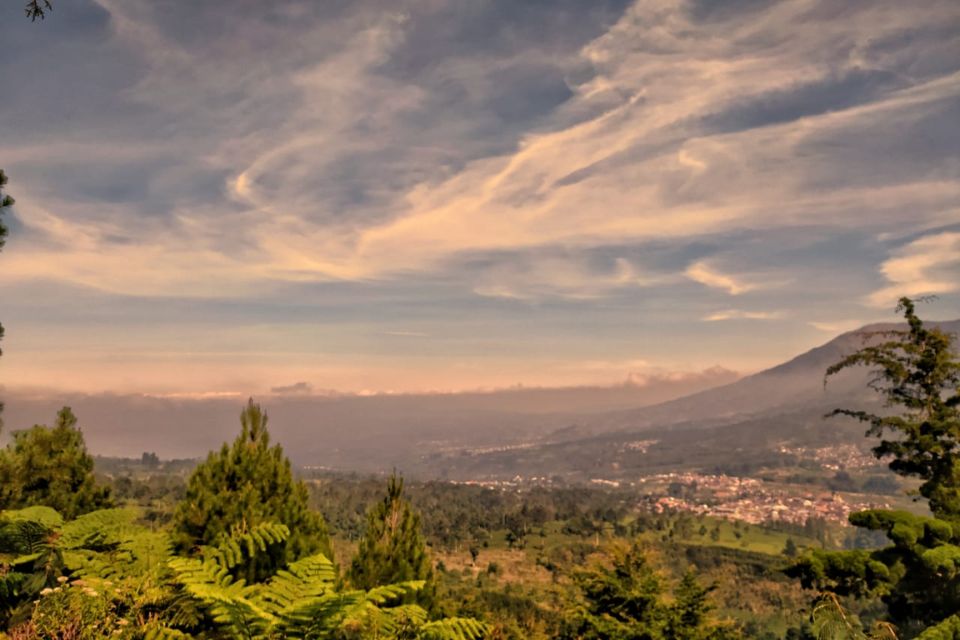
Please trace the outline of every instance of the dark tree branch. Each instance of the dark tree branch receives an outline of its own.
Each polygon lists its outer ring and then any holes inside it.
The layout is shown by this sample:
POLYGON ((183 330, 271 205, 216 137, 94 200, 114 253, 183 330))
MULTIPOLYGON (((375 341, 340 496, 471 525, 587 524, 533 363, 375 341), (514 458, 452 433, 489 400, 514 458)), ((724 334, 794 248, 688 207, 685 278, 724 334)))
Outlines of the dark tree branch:
POLYGON ((50 0, 29 0, 25 7, 25 14, 32 22, 38 19, 43 20, 46 16, 47 12, 52 11, 52 6, 50 0))

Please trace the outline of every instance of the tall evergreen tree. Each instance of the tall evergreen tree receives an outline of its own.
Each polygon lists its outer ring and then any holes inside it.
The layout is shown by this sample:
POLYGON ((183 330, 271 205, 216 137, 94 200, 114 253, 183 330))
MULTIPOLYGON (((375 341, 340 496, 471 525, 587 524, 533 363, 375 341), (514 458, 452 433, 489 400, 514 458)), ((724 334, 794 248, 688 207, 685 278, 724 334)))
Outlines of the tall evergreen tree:
MULTIPOLYGON (((349 571, 349 579, 355 588, 363 589, 414 580, 432 581, 433 571, 421 531, 420 517, 403 495, 403 479, 393 474, 388 481, 386 494, 383 500, 368 511, 366 529, 349 571)), ((421 602, 432 598, 432 589, 428 586, 420 598, 421 602)))
POLYGON ((69 519, 110 504, 109 490, 96 484, 93 474, 93 460, 87 451, 82 433, 76 426, 78 420, 68 406, 59 411, 55 427, 38 425, 26 430, 13 432, 13 442, 0 453, 0 508, 17 508, 35 505, 43 505, 55 509, 69 519))
POLYGON ((873 451, 878 458, 891 458, 890 468, 897 473, 922 479, 919 493, 928 500, 931 511, 939 518, 960 520, 960 364, 954 346, 955 337, 936 328, 927 328, 916 314, 914 301, 902 297, 896 310, 903 313, 908 325, 908 329, 875 332, 872 336, 882 339, 879 343, 864 347, 830 367, 826 373, 827 378, 849 367, 866 366, 874 369, 870 386, 880 394, 886 407, 895 411, 878 414, 861 410, 837 409, 830 415, 847 415, 869 424, 867 435, 882 438, 873 451))
POLYGON ((877 456, 890 456, 890 469, 902 475, 921 478, 920 494, 928 499, 933 518, 902 511, 870 510, 849 514, 852 525, 887 535, 892 545, 880 549, 845 551, 810 551, 789 570, 808 587, 852 597, 879 597, 886 605, 890 623, 895 623, 903 637, 911 637, 930 625, 951 624, 960 617, 960 366, 954 346, 954 337, 934 328, 927 328, 916 315, 913 301, 903 297, 898 308, 909 324, 906 330, 883 331, 873 335, 881 340, 859 350, 827 369, 827 377, 847 367, 861 365, 873 368, 871 387, 881 395, 888 410, 881 414, 859 410, 841 409, 833 413, 854 417, 869 424, 867 435, 882 437, 874 451, 877 456))
POLYGON ((321 553, 332 559, 331 549, 324 518, 308 507, 308 491, 304 482, 295 480, 289 461, 280 445, 270 445, 266 413, 251 399, 241 413, 241 433, 231 446, 225 443, 220 450, 209 454, 205 462, 197 467, 189 479, 184 500, 179 504, 174 517, 174 527, 178 548, 188 551, 201 545, 216 545, 231 533, 242 532, 260 523, 273 522, 285 525, 292 531, 289 538, 270 547, 267 552, 239 566, 236 573, 249 581, 260 581, 273 574, 278 568, 304 556, 321 553))
POLYGON ((709 600, 710 593, 714 590, 715 586, 706 587, 700 584, 694 571, 688 570, 674 591, 675 601, 670 608, 670 619, 667 636, 676 640, 698 640, 714 634, 715 630, 707 627, 708 615, 714 608, 709 600))

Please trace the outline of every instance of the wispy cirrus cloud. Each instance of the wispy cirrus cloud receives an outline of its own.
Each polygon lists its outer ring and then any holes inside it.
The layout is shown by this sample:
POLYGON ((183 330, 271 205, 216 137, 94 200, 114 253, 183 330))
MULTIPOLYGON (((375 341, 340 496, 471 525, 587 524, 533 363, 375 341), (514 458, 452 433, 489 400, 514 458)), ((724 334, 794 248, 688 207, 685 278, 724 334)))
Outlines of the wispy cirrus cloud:
MULTIPOLYGON (((956 57, 960 19, 953 0, 852 3, 810 0, 723 4, 704 0, 559 0, 548 11, 523 2, 492 1, 467 9, 457 1, 241 2, 236 11, 135 0, 72 3, 39 28, 21 20, 14 7, 0 8, 1 72, 22 80, 0 107, 0 153, 19 202, 0 270, 0 292, 26 328, 48 322, 66 290, 76 304, 62 313, 88 314, 94 293, 139 331, 179 303, 193 310, 189 326, 162 329, 188 343, 206 343, 211 321, 244 324, 244 340, 286 354, 295 338, 317 350, 310 363, 349 343, 351 355, 386 357, 434 343, 447 352, 430 358, 459 367, 490 349, 450 328, 478 317, 512 358, 542 337, 545 350, 561 344, 574 365, 598 358, 590 350, 621 352, 631 340, 654 352, 663 341, 644 336, 693 336, 714 315, 710 332, 735 332, 735 319, 767 319, 812 333, 829 318, 858 317, 904 293, 953 293, 950 256, 960 202, 960 63, 956 57), (321 337, 262 329, 287 314, 298 322, 337 325, 321 337), (431 340, 377 340, 398 326, 430 334, 431 340), (780 312, 729 310, 727 296, 748 296, 750 308, 780 312), (39 283, 58 291, 43 300, 39 283), (895 238, 912 240, 890 253, 895 238), (360 324, 363 336, 343 337, 360 324)), ((299 365, 263 380, 306 380, 336 386, 299 365)))
POLYGON ((836 334, 843 333, 857 329, 865 325, 864 321, 852 319, 851 320, 829 321, 810 321, 809 325, 820 331, 832 334, 836 334))
POLYGON ((710 313, 701 319, 706 322, 714 322, 732 320, 772 320, 780 318, 784 315, 780 312, 772 311, 752 311, 733 309, 728 309, 710 313))
MULTIPOLYGON (((534 41, 492 57, 489 49, 448 57, 432 67, 417 67, 410 34, 442 12, 414 5, 384 14, 372 4, 328 16, 300 2, 269 10, 264 34, 241 16, 228 18, 233 37, 193 38, 149 3, 101 1, 117 48, 134 48, 146 73, 123 94, 128 103, 151 108, 151 118, 171 122, 169 138, 152 140, 155 155, 194 156, 193 171, 222 180, 175 199, 170 196, 189 180, 181 166, 158 164, 143 193, 169 201, 159 234, 114 207, 90 209, 47 197, 58 218, 114 228, 152 259, 136 260, 102 234, 84 250, 68 252, 55 276, 114 291, 145 293, 244 291, 251 282, 271 280, 362 280, 418 271, 442 270, 452 259, 475 252, 523 250, 554 245, 593 247, 626 240, 681 239, 744 228, 789 226, 804 223, 902 225, 901 207, 911 206, 918 222, 944 219, 960 199, 960 185, 931 158, 918 163, 909 140, 960 94, 957 69, 906 67, 916 57, 941 50, 942 40, 896 40, 899 34, 938 29, 956 17, 949 3, 929 2, 921 12, 890 2, 849 6, 836 21, 829 3, 803 0, 776 3, 749 11, 717 11, 683 0, 641 0, 633 3, 613 25, 548 63, 548 52, 534 41), (538 88, 537 121, 497 114, 523 98, 519 84, 539 75, 559 80, 538 88), (458 118, 440 108, 454 84, 466 116, 458 118), (496 124, 507 124, 493 144, 477 137, 496 124), (167 267, 162 276, 148 272, 161 255, 167 267), (506 67, 514 75, 505 89, 496 84, 506 67), (878 151, 906 146, 900 160, 878 151)), ((52 249, 8 256, 12 278, 41 273, 52 249)), ((751 288, 699 262, 686 275, 736 294, 751 288)), ((23 220, 40 234, 48 232, 25 203, 23 220)), ((114 146, 99 146, 93 157, 111 163, 114 146)), ((197 23, 213 20, 203 11, 197 23)), ((492 290, 481 281, 474 290, 492 290)))
POLYGON ((580 253, 557 252, 521 254, 510 260, 499 260, 479 276, 474 292, 482 296, 534 301, 553 298, 580 300, 600 299, 616 291, 647 287, 662 283, 666 278, 658 274, 647 274, 627 258, 619 257, 598 261, 580 253))
POLYGON ((701 260, 692 264, 686 269, 685 273, 687 277, 706 286, 723 290, 730 294, 735 296, 754 289, 755 285, 742 282, 730 275, 719 272, 701 260))
POLYGON ((878 307, 893 307, 901 296, 919 296, 951 293, 960 290, 960 232, 944 232, 925 236, 908 243, 895 251, 893 256, 881 264, 881 273, 890 284, 869 294, 866 298, 867 305, 878 307))

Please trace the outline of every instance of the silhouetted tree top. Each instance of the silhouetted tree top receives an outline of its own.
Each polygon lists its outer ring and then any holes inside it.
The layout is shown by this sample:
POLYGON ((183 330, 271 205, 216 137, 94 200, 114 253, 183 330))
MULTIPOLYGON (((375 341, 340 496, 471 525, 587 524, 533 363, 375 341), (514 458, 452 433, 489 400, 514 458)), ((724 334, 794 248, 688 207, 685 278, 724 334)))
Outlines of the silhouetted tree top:
POLYGON ((50 0, 30 0, 26 3, 25 10, 25 15, 33 21, 39 19, 45 19, 47 12, 52 11, 52 5, 50 0))

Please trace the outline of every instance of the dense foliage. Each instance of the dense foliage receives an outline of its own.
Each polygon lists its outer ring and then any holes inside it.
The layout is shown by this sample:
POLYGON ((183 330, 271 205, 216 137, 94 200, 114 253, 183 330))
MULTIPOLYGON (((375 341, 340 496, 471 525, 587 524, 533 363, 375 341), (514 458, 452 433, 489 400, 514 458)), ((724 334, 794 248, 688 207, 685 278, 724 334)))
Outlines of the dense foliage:
POLYGON ((871 386, 884 398, 888 413, 878 414, 859 410, 839 409, 832 414, 848 415, 870 424, 867 435, 883 438, 874 451, 877 456, 890 459, 890 468, 901 475, 921 478, 919 493, 927 499, 934 517, 922 517, 903 511, 869 510, 851 514, 850 521, 856 527, 885 534, 892 544, 881 549, 840 552, 812 551, 797 562, 790 572, 801 579, 804 585, 855 599, 879 598, 886 605, 886 615, 903 637, 955 637, 956 617, 960 609, 960 366, 954 346, 955 337, 925 325, 916 315, 913 301, 903 298, 900 305, 909 329, 878 332, 869 337, 882 341, 864 347, 828 369, 828 377, 850 366, 864 365, 875 368, 871 386))
MULTIPOLYGON (((289 462, 278 447, 269 447, 265 415, 252 401, 242 413, 242 437, 193 471, 187 498, 177 509, 177 514, 196 514, 200 504, 219 509, 205 521, 211 530, 199 530, 197 538, 212 537, 212 542, 183 548, 182 520, 171 530, 152 531, 139 509, 96 510, 71 520, 42 502, 58 502, 78 513, 85 487, 93 486, 92 465, 70 409, 62 410, 55 433, 69 433, 68 447, 34 446, 23 464, 35 465, 40 475, 48 471, 36 456, 44 451, 59 468, 59 475, 39 487, 30 480, 32 467, 19 468, 27 480, 17 495, 21 501, 36 505, 0 513, 0 623, 17 639, 64 638, 354 638, 465 640, 483 637, 488 631, 483 622, 464 616, 433 617, 410 597, 425 588, 425 581, 413 579, 348 590, 341 588, 337 569, 327 548, 329 544, 320 514, 307 511, 305 486, 293 480, 289 462), (232 512, 208 495, 197 495, 202 481, 241 509, 232 512), (61 478, 80 479, 74 502, 65 499, 61 478), (278 518, 270 520, 267 509, 272 506, 278 518), (294 530, 282 517, 302 528, 294 530)), ((404 501, 397 512, 408 511, 403 530, 424 551, 416 519, 404 501)), ((24 443, 37 445, 36 438, 20 438, 11 450, 22 455, 24 443)), ((389 497, 400 500, 399 482, 394 482, 389 497)), ((142 464, 154 465, 159 462, 145 455, 142 464)))
POLYGON ((267 425, 267 415, 251 400, 241 413, 241 433, 231 445, 224 444, 220 451, 210 453, 207 459, 195 469, 188 481, 185 498, 176 510, 174 521, 177 548, 182 551, 216 543, 222 536, 241 531, 265 522, 277 522, 289 528, 291 535, 271 546, 265 552, 236 567, 234 571, 250 580, 265 578, 289 562, 318 552, 332 557, 326 526, 322 516, 308 507, 308 492, 305 485, 294 478, 290 463, 279 444, 271 446, 267 425))
POLYGON ((13 442, 0 453, 0 508, 17 508, 30 505, 43 505, 53 508, 70 518, 110 504, 109 490, 97 484, 93 476, 93 459, 88 453, 81 433, 77 426, 77 419, 68 406, 59 411, 54 427, 38 425, 26 430, 13 432, 13 442))
POLYGON ((649 563, 643 549, 637 543, 625 548, 613 548, 608 567, 602 565, 577 575, 577 582, 582 594, 582 600, 560 635, 564 638, 590 640, 689 640, 726 637, 727 629, 710 621, 707 615, 712 608, 708 601, 709 588, 703 587, 692 572, 687 572, 673 593, 672 602, 666 601, 664 580, 649 563))
POLYGON ((231 569, 290 537, 290 530, 282 524, 264 523, 245 532, 223 537, 217 546, 203 548, 193 557, 174 556, 168 534, 152 532, 136 523, 136 512, 120 509, 93 512, 69 523, 46 506, 5 513, 0 522, 0 560, 5 568, 0 579, 0 612, 16 638, 188 638, 410 638, 464 640, 481 637, 485 631, 483 623, 465 618, 430 619, 419 606, 398 604, 404 595, 422 588, 422 582, 408 582, 366 590, 344 591, 336 588, 336 567, 322 553, 286 565, 266 582, 248 583, 231 575, 231 569))

